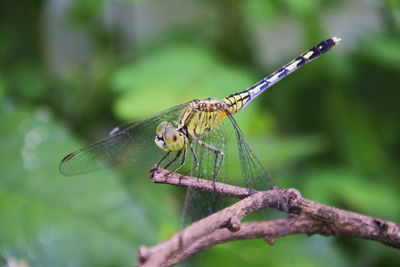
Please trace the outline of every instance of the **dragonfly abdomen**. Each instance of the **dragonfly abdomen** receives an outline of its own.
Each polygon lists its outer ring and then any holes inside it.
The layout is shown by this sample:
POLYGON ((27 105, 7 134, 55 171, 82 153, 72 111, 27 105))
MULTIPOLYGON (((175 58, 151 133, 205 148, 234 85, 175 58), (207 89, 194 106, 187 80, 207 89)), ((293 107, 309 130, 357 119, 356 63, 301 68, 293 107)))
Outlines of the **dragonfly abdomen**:
POLYGON ((231 115, 236 113, 244 107, 251 99, 251 95, 249 91, 247 90, 242 92, 241 92, 230 95, 223 100, 224 103, 226 103, 228 108, 227 108, 231 115))
POLYGON ((230 105, 230 111, 232 114, 237 112, 248 104, 259 95, 267 89, 291 73, 298 69, 305 64, 319 57, 324 53, 328 51, 340 41, 340 38, 332 37, 321 42, 307 51, 303 53, 293 60, 270 75, 260 81, 251 87, 241 92, 236 93, 229 96, 224 99, 224 102, 230 105))

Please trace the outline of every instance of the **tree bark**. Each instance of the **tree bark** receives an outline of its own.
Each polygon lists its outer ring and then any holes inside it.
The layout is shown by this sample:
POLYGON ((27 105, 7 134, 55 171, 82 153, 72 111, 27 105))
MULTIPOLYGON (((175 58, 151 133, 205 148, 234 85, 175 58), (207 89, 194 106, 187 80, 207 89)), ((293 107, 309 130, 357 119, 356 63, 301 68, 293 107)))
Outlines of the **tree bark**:
POLYGON ((254 238, 263 238, 271 245, 277 238, 295 234, 302 234, 360 238, 377 241, 385 245, 396 248, 400 248, 400 225, 392 222, 328 206, 302 197, 299 191, 295 189, 287 189, 275 187, 265 191, 257 191, 189 176, 185 176, 175 173, 171 173, 167 176, 170 171, 159 168, 154 168, 151 174, 152 181, 156 183, 164 183, 178 186, 191 187, 205 191, 215 191, 219 194, 243 199, 224 209, 194 223, 177 233, 168 240, 152 247, 139 247, 139 254, 140 266, 169 266, 181 262, 196 253, 208 247, 229 241, 254 238), (242 219, 253 212, 267 207, 280 210, 289 214, 288 218, 259 222, 241 223, 242 219))

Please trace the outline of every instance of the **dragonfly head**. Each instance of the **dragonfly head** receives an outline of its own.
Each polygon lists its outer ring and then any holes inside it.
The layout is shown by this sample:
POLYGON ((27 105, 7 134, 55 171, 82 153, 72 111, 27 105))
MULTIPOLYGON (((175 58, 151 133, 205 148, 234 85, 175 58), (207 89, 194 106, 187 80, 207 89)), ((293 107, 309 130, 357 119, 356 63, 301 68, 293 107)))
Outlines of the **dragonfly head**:
POLYGON ((185 138, 183 134, 175 127, 170 123, 166 121, 162 121, 158 126, 156 130, 155 142, 158 147, 163 150, 167 152, 180 151, 185 148, 185 138))

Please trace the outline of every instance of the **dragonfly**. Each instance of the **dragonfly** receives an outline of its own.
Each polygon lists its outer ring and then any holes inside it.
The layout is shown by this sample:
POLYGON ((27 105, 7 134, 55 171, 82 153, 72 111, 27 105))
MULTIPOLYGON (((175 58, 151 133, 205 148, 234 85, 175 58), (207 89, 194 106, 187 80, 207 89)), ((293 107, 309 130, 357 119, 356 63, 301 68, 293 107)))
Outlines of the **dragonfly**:
POLYGON ((240 111, 270 87, 307 63, 317 58, 328 51, 339 42, 341 38, 333 37, 322 41, 246 90, 234 93, 221 100, 213 98, 195 99, 161 112, 149 118, 120 127, 114 128, 107 137, 93 144, 69 154, 60 161, 59 170, 65 176, 85 173, 112 166, 125 161, 131 162, 152 161, 153 165, 158 160, 157 166, 161 166, 173 172, 177 172, 187 165, 185 174, 196 172, 198 177, 216 180, 221 178, 221 167, 223 166, 227 148, 226 127, 235 132, 243 181, 246 187, 254 189, 266 189, 271 183, 271 179, 258 159, 246 141, 243 134, 233 116, 240 111))

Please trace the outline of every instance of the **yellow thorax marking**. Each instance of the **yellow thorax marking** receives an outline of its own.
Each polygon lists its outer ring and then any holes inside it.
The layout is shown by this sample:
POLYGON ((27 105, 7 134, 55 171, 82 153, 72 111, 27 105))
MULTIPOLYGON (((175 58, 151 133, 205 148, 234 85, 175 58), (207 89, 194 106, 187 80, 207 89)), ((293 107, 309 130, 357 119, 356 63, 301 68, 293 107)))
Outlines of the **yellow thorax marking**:
POLYGON ((196 99, 191 102, 186 110, 182 114, 179 123, 179 128, 181 129, 186 127, 187 132, 190 138, 196 139, 204 135, 218 126, 227 116, 226 110, 230 111, 229 110, 225 102, 213 99, 196 99))

